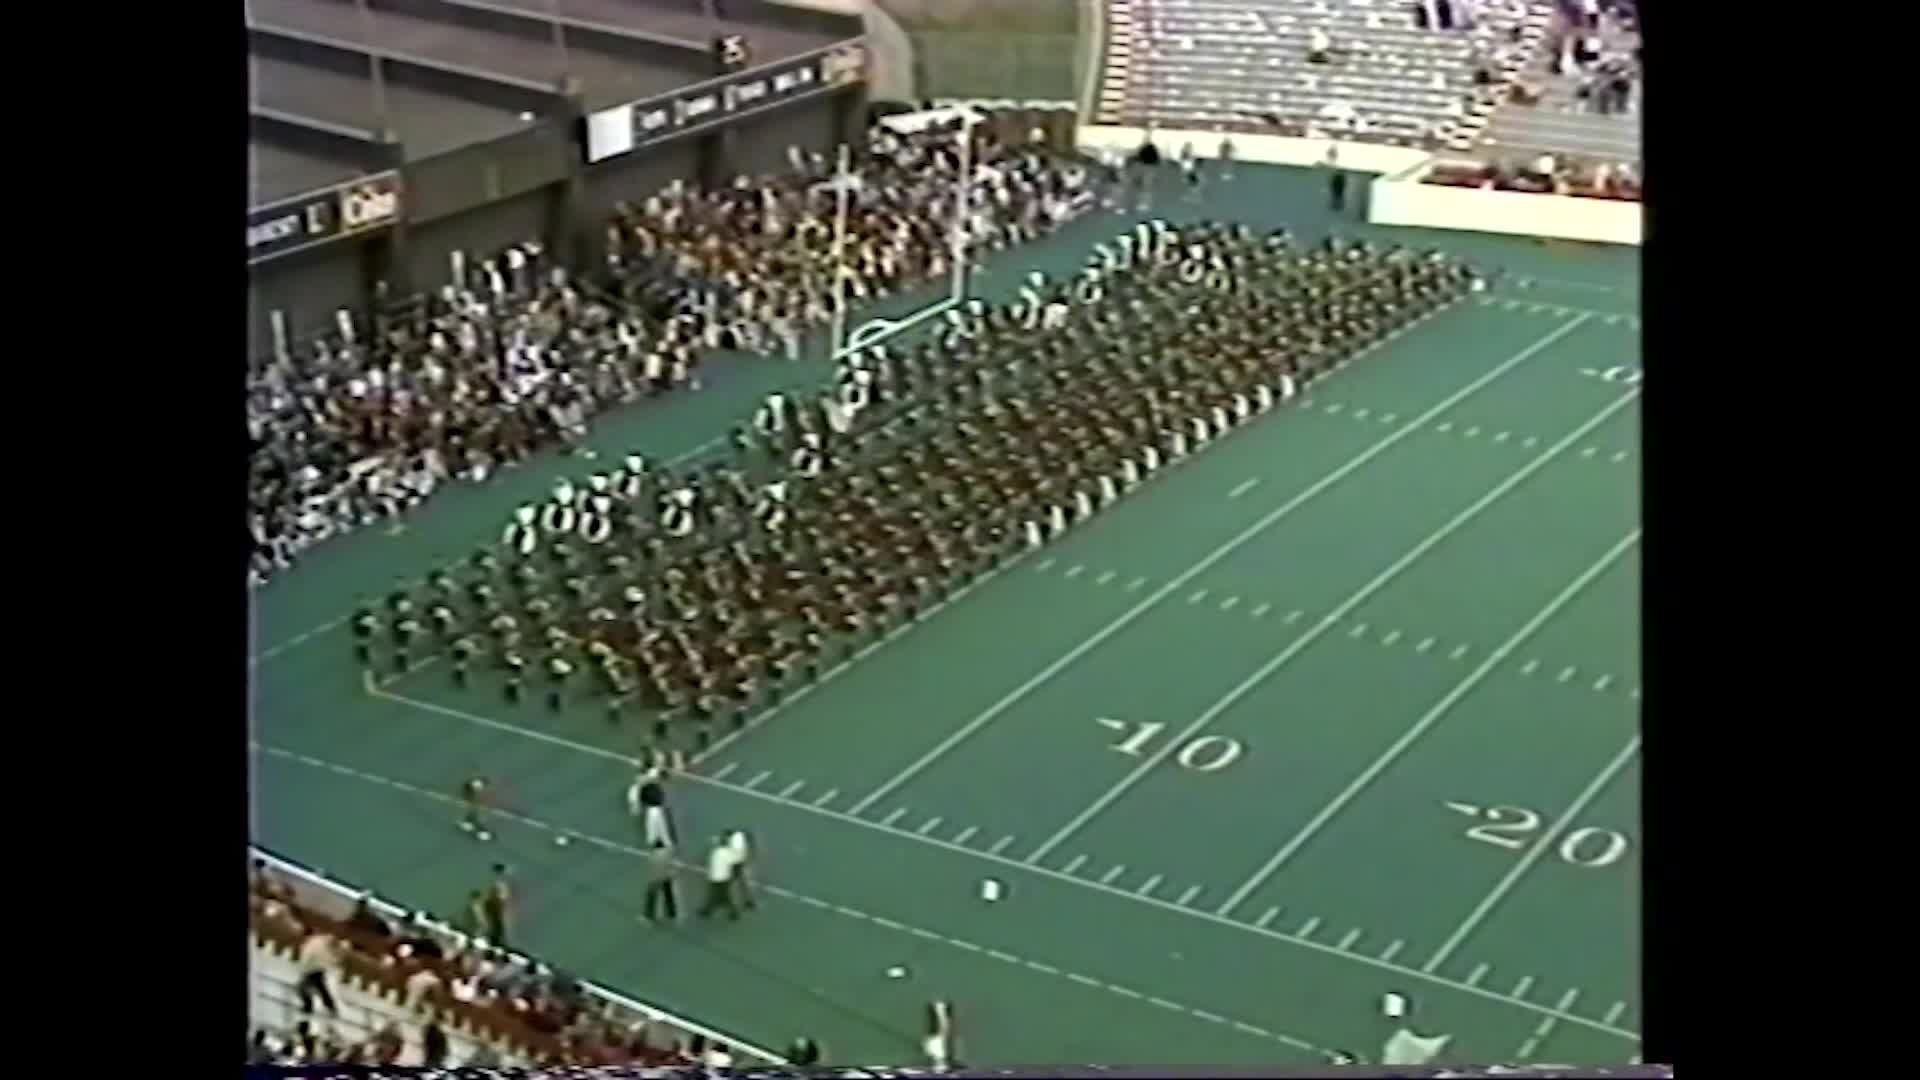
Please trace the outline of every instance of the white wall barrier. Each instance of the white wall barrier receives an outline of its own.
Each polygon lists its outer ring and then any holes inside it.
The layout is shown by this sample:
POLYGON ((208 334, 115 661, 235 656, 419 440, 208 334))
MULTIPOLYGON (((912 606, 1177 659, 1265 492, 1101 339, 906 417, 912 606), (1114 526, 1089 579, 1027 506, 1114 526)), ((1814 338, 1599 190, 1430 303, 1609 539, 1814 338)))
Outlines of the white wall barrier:
POLYGON ((1372 182, 1367 216, 1370 224, 1487 232, 1638 246, 1643 242, 1643 208, 1641 202, 1472 188, 1423 183, 1424 178, 1443 162, 1430 162, 1401 175, 1381 177, 1372 182))
MULTIPOLYGON (((1429 159, 1431 154, 1423 149, 1321 138, 1301 138, 1204 130, 1154 129, 1151 136, 1163 155, 1171 158, 1185 143, 1192 143, 1197 158, 1216 158, 1223 138, 1232 139, 1235 157, 1238 161, 1315 167, 1327 163, 1330 150, 1337 150, 1337 166, 1350 171, 1391 174, 1405 171, 1429 159)), ((1078 130, 1077 143, 1082 150, 1120 149, 1130 152, 1139 147, 1148 133, 1142 128, 1083 124, 1078 130)))

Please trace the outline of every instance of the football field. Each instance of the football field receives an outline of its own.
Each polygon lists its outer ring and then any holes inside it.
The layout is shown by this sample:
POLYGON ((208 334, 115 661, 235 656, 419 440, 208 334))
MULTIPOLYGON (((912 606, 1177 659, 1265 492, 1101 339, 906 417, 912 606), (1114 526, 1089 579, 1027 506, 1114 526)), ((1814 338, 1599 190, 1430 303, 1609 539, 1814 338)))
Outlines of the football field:
MULTIPOLYGON (((1622 1063, 1638 1054, 1639 334, 1631 253, 1552 249, 1517 241, 1402 232, 1391 238, 1457 249, 1508 275, 1492 288, 1411 328, 1054 543, 1011 562, 913 623, 873 641, 707 749, 670 797, 690 850, 726 828, 753 832, 764 901, 744 921, 656 930, 639 921, 638 834, 621 800, 648 725, 585 706, 556 715, 535 698, 512 707, 483 682, 461 691, 435 663, 362 681, 339 623, 356 602, 493 538, 512 503, 585 466, 576 460, 531 464, 496 485, 441 497, 400 530, 334 544, 256 597, 255 839, 283 856, 447 917, 503 858, 522 888, 521 945, 590 979, 776 1049, 800 1033, 822 1039, 835 1063, 913 1061, 926 999, 953 1001, 966 1062, 1256 1063, 1318 1061, 1337 1049, 1373 1059, 1389 1030, 1375 1005, 1387 990, 1411 996, 1418 1030, 1455 1036, 1450 1059, 1622 1063), (474 774, 495 778, 514 811, 490 846, 459 833, 450 793, 474 774), (988 877, 1005 886, 997 904, 979 896, 988 877)), ((654 454, 699 453, 768 386, 815 376, 809 366, 741 360, 699 394, 643 407, 595 429, 603 456, 642 443, 654 454)), ((1208 215, 1323 231, 1312 176, 1252 168, 1210 198, 1208 215)), ((995 262, 982 290, 994 294, 1030 265, 1061 274, 1129 219, 1107 215, 995 262)))

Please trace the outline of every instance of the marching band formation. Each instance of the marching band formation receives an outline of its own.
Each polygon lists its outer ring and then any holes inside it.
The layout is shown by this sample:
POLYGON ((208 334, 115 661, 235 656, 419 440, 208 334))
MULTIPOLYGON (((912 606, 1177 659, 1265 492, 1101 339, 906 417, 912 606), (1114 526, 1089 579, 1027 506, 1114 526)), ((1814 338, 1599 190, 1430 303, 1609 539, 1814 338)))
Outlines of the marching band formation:
POLYGON ((1091 519, 1161 471, 1297 395, 1309 382, 1394 331, 1483 285, 1467 265, 1443 255, 1357 241, 1301 249, 1283 231, 1261 236, 1239 226, 1150 223, 1100 246, 1080 276, 1059 284, 1033 275, 1015 302, 997 308, 969 301, 917 345, 878 345, 850 358, 819 393, 773 393, 734 433, 734 452, 717 464, 668 471, 630 454, 617 469, 558 484, 544 503, 520 507, 498 544, 434 573, 426 587, 393 593, 383 614, 368 606, 354 622, 362 661, 405 668, 427 648, 446 649, 459 682, 480 665, 501 672, 505 695, 517 701, 531 660, 545 676, 552 709, 592 695, 617 712, 635 705, 655 715, 655 736, 696 745, 861 639, 910 620, 978 575, 1091 519))
MULTIPOLYGON (((283 346, 248 371, 248 423, 252 440, 249 529, 256 549, 248 581, 260 584, 317 542, 401 514, 453 477, 476 482, 546 446, 578 441, 591 417, 623 403, 698 384, 700 361, 716 347, 797 356, 801 334, 831 318, 834 296, 833 194, 829 162, 802 156, 794 176, 745 178, 710 194, 673 184, 638 208, 620 207, 609 230, 614 296, 603 296, 555 265, 538 243, 519 244, 481 262, 458 258, 453 282, 427 297, 414 317, 397 319, 370 335, 342 316, 337 331, 303 348, 283 346)), ((876 299, 950 270, 958 156, 952 131, 898 135, 880 129, 856 156, 858 187, 851 199, 845 271, 850 306, 876 299)), ((999 145, 982 132, 974 148, 976 201, 966 225, 977 251, 1038 237, 1090 207, 1086 170, 1073 158, 999 145)))

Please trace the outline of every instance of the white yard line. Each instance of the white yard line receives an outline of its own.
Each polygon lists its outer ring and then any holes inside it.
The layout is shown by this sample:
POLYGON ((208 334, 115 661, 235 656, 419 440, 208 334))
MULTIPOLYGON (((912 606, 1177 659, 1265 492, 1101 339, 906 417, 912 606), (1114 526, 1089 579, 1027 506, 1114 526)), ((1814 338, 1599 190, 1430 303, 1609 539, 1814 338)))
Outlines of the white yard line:
MULTIPOLYGON (((1566 448, 1637 399, 1638 391, 1630 391, 1608 404, 1573 431, 1535 457, 1428 536, 1344 600, 1307 631, 1224 695, 1066 824, 1028 857, 1036 861, 1074 834, 1218 718, 1435 547, 1548 464, 1566 448)), ((1232 896, 1223 912, 1235 905, 1257 882, 1257 877, 1232 896)))
POLYGON ((1637 527, 1579 575, 1444 696, 1312 818, 1285 845, 1255 871, 1225 902, 1217 913, 1227 915, 1314 838, 1343 809, 1356 798, 1423 735, 1499 665, 1641 538, 1637 527))
POLYGON ((1432 420, 1567 335, 1586 321, 1584 314, 1571 319, 1376 442, 1196 562, 1189 569, 1158 587, 1142 600, 984 710, 856 804, 853 813, 866 808, 912 779, 982 728, 1181 588, 1314 498, 1335 485, 1432 420))

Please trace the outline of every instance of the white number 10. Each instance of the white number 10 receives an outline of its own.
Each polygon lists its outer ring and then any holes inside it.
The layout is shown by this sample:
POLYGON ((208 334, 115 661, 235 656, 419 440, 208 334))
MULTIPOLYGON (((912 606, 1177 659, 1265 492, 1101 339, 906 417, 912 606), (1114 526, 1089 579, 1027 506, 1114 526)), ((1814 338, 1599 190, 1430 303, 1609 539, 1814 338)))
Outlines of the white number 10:
MULTIPOLYGON (((1178 764, 1189 770, 1206 773, 1218 771, 1234 763, 1245 751, 1245 746, 1236 739, 1218 735, 1207 735, 1190 740, 1181 746, 1175 757, 1178 764)), ((1167 725, 1161 722, 1136 722, 1103 717, 1096 720, 1100 725, 1126 734, 1125 738, 1109 748, 1130 757, 1140 757, 1167 725)))

